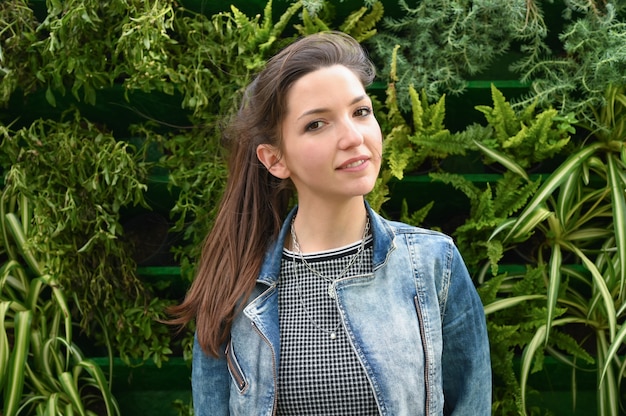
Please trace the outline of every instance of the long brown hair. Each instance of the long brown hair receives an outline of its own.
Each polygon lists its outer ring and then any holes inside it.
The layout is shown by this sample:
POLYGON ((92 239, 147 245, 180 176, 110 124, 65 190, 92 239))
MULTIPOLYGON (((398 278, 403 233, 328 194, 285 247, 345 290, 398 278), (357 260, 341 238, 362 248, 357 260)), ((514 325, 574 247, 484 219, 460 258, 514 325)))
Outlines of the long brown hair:
POLYGON ((293 190, 289 180, 281 180, 271 175, 257 157, 256 151, 258 144, 268 144, 281 149, 281 126, 286 110, 286 95, 293 83, 303 76, 318 69, 339 64, 351 69, 359 78, 365 87, 372 83, 375 73, 374 68, 360 44, 348 35, 340 32, 323 32, 304 37, 291 44, 274 56, 246 89, 240 109, 223 135, 229 152, 229 176, 213 227, 204 242, 196 276, 183 302, 169 310, 173 318, 171 323, 183 325, 195 318, 198 340, 204 351, 218 357, 220 347, 227 339, 238 306, 249 297, 254 287, 266 250, 277 237, 283 220, 287 213, 293 190))

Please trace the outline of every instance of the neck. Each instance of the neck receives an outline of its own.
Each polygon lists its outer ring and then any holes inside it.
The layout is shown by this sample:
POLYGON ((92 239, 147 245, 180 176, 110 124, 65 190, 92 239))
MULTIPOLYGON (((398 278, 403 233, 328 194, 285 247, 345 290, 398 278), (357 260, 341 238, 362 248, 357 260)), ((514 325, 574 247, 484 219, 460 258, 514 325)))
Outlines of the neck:
POLYGON ((299 206, 297 214, 293 225, 295 230, 300 248, 303 253, 327 250, 347 245, 359 240, 363 237, 367 214, 363 200, 340 207, 315 207, 299 206))

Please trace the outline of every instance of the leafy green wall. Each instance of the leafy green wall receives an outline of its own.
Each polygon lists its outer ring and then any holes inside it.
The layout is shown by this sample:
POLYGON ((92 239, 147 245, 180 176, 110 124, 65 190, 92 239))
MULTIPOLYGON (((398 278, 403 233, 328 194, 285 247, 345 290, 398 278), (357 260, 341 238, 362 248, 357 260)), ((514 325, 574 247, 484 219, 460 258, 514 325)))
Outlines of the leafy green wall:
POLYGON ((623 403, 623 355, 626 272, 625 132, 626 32, 624 2, 515 0, 378 2, 368 1, 241 1, 230 4, 198 0, 4 0, 0 5, 0 166, 2 174, 0 265, 0 313, 4 330, 0 340, 0 387, 4 395, 4 415, 44 408, 115 414, 135 412, 142 391, 180 400, 170 412, 184 414, 188 409, 188 380, 183 376, 193 327, 177 335, 160 322, 165 307, 181 298, 191 278, 200 241, 209 228, 227 174, 219 144, 219 122, 266 59, 295 36, 336 28, 354 35, 369 51, 379 72, 371 91, 386 139, 383 172, 369 201, 388 216, 454 235, 485 303, 490 334, 494 375, 494 414, 544 414, 550 409, 562 415, 566 406, 553 399, 570 389, 569 383, 552 386, 551 372, 575 369, 579 401, 573 414, 618 414, 623 403), (149 384, 160 376, 181 379, 174 396, 163 394, 166 384, 149 384))

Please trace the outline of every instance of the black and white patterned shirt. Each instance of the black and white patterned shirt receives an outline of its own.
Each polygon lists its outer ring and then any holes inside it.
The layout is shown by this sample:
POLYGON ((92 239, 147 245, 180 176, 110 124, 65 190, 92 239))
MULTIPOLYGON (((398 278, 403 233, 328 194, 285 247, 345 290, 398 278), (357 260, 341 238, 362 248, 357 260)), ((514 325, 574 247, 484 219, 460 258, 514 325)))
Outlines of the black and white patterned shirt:
MULTIPOLYGON (((280 362, 278 372, 278 415, 344 416, 348 415, 373 416, 379 413, 370 383, 356 355, 340 322, 340 316, 334 300, 329 295, 328 289, 329 283, 313 272, 301 262, 300 254, 284 249, 283 254, 280 280, 278 285, 280 332, 280 362)), ((335 250, 303 255, 308 264, 324 276, 334 279, 349 265, 352 258, 358 251, 361 245, 361 241, 335 250)), ((372 272, 372 238, 370 234, 366 240, 365 248, 343 277, 372 272)))

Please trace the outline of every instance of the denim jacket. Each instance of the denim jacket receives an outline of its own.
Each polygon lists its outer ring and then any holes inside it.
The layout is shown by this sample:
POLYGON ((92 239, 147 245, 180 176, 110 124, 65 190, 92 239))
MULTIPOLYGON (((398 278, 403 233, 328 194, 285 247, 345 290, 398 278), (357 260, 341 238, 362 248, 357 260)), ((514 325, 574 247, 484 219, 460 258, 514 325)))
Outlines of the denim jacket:
MULTIPOLYGON (((483 308, 463 261, 451 238, 440 233, 386 220, 373 212, 368 205, 374 242, 372 274, 342 278, 336 284, 336 303, 342 318, 342 324, 371 384, 381 415, 464 415, 479 416, 491 414, 491 374, 488 339, 483 308)), ((196 339, 194 344, 192 368, 192 385, 195 416, 244 415, 248 416, 275 415, 277 399, 277 378, 280 356, 277 285, 281 263, 283 245, 294 212, 290 212, 275 243, 268 251, 260 271, 254 292, 242 312, 233 322, 229 343, 222 348, 223 354, 217 359, 204 354, 196 339)))

